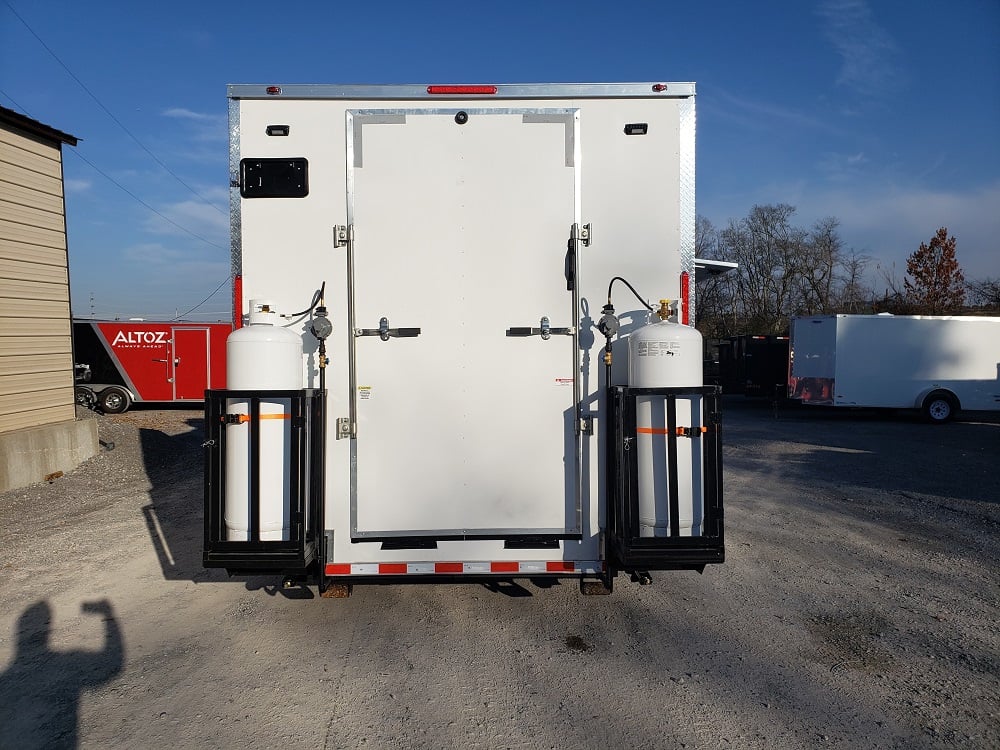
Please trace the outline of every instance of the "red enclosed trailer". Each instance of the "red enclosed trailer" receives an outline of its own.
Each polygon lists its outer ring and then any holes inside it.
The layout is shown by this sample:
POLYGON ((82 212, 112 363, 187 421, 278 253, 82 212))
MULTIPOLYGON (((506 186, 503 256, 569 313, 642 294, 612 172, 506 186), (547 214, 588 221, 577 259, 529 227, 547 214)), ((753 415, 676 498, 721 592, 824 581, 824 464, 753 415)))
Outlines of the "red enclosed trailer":
POLYGON ((125 412, 133 402, 203 402, 205 389, 224 388, 226 339, 232 331, 231 323, 203 322, 99 321, 78 320, 73 323, 76 376, 76 396, 79 403, 97 406, 108 414, 125 412))

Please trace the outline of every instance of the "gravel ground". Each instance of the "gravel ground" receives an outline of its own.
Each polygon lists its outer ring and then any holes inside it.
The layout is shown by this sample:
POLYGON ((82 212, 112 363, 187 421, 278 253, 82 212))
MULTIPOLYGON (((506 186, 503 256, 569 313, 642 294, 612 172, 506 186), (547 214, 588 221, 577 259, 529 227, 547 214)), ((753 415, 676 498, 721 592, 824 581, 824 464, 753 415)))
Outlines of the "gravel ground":
POLYGON ((934 427, 897 414, 772 408, 763 402, 726 398, 724 442, 728 562, 697 573, 654 573, 651 587, 619 580, 611 597, 582 597, 572 582, 357 587, 349 600, 327 600, 280 591, 270 579, 232 580, 201 567, 201 413, 182 410, 132 411, 98 418, 101 441, 115 445, 60 479, 0 495, 0 734, 0 748, 106 747, 507 748, 585 747, 792 748, 1000 748, 1000 638, 998 631, 1000 524, 1000 418, 994 415, 934 427))

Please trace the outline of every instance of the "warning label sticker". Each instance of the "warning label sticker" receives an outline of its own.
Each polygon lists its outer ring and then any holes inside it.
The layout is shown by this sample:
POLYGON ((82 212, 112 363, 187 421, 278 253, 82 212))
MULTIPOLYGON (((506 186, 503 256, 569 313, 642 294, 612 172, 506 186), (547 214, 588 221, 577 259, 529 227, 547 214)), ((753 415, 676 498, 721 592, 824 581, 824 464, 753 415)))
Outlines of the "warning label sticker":
POLYGON ((573 378, 555 378, 555 386, 573 386, 573 378))
POLYGON ((358 386, 358 396, 359 400, 372 400, 372 386, 358 386))

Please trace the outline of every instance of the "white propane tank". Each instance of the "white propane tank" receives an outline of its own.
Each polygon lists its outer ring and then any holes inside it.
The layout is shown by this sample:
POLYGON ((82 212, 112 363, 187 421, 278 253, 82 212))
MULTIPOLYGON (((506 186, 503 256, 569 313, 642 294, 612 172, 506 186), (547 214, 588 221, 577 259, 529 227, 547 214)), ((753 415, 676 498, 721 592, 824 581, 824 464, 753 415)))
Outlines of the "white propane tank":
MULTIPOLYGON (((299 335, 279 325, 280 319, 267 300, 251 300, 248 325, 233 332, 227 339, 227 390, 249 390, 261 392, 259 470, 260 524, 260 541, 286 540, 290 538, 290 498, 288 481, 291 447, 291 400, 286 398, 267 397, 266 391, 302 389, 303 343, 299 335)), ((228 541, 249 541, 250 491, 250 401, 245 398, 227 399, 227 414, 247 417, 226 426, 226 489, 225 518, 228 541)))
MULTIPOLYGON (((629 336, 629 386, 638 388, 699 387, 703 386, 703 361, 702 336, 695 328, 677 323, 671 316, 669 300, 661 300, 661 306, 657 313, 661 319, 643 326, 629 336)), ((639 524, 640 537, 665 537, 670 535, 668 467, 667 400, 665 396, 638 396, 636 400, 637 455, 639 524)), ((692 428, 698 437, 677 436, 677 465, 678 524, 680 536, 701 536, 704 513, 702 414, 702 398, 700 393, 676 395, 676 427, 692 428)))

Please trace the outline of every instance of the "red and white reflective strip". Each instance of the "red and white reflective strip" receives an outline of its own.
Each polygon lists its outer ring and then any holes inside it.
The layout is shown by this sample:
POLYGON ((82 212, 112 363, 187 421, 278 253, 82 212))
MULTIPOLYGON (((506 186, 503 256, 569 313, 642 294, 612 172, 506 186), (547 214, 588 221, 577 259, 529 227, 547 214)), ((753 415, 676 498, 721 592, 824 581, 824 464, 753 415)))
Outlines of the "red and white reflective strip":
POLYGON ((332 576, 421 575, 443 575, 482 574, 504 575, 561 574, 565 575, 596 574, 604 572, 604 564, 600 561, 492 561, 461 562, 402 562, 380 563, 326 563, 325 575, 332 576))

